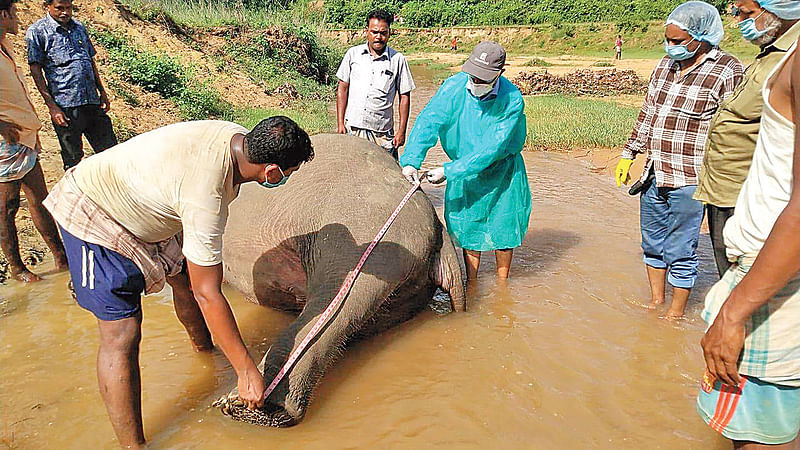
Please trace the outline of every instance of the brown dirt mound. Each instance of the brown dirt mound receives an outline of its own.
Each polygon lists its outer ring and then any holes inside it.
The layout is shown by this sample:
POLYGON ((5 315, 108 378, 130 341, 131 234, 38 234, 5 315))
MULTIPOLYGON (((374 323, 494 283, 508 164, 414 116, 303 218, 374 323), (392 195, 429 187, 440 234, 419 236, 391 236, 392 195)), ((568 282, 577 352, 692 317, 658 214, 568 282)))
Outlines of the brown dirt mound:
POLYGON ((521 72, 512 81, 520 90, 523 95, 540 94, 560 94, 598 96, 615 96, 627 94, 644 94, 647 90, 647 82, 641 78, 632 70, 601 70, 581 69, 562 76, 550 74, 546 71, 538 72, 521 72))

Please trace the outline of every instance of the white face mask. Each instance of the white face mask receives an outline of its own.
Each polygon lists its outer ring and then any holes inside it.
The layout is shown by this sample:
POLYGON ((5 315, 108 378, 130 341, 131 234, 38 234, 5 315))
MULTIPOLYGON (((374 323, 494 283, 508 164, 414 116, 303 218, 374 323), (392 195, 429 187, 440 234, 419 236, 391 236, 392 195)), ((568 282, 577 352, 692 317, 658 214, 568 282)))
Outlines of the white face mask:
POLYGON ((477 84, 473 83, 472 79, 469 79, 466 86, 468 91, 477 98, 481 98, 487 95, 492 91, 497 80, 490 84, 477 84))

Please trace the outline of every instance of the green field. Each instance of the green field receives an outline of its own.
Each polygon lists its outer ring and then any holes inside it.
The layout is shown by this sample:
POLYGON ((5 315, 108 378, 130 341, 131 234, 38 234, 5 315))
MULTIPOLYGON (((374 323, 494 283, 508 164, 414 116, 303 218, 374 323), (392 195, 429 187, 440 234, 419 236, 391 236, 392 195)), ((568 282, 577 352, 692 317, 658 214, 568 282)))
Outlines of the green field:
POLYGON ((528 132, 527 146, 532 149, 565 149, 577 147, 618 147, 624 145, 631 133, 639 110, 633 107, 621 106, 612 101, 554 95, 550 96, 526 96, 526 112, 528 132))
POLYGON ((226 26, 245 26, 251 28, 262 28, 276 25, 297 24, 322 26, 323 20, 323 11, 310 6, 308 1, 302 0, 249 2, 218 0, 119 0, 141 19, 151 21, 166 16, 179 25, 197 28, 206 28, 226 26))
MULTIPOLYGON (((500 25, 524 25, 548 23, 565 23, 615 21, 623 28, 642 21, 666 18, 670 11, 684 0, 665 0, 656 2, 651 0, 324 0, 326 22, 350 28, 360 27, 368 11, 377 8, 383 8, 404 18, 405 25, 416 27, 431 27, 465 25, 489 26, 500 25)), ((709 0, 722 11, 729 2, 725 0, 709 0)))
POLYGON ((233 121, 249 129, 250 129, 263 119, 275 115, 284 115, 294 120, 302 128, 310 134, 333 132, 336 124, 334 115, 329 111, 326 103, 322 101, 311 101, 305 103, 301 106, 285 109, 246 108, 235 111, 233 117, 233 121))

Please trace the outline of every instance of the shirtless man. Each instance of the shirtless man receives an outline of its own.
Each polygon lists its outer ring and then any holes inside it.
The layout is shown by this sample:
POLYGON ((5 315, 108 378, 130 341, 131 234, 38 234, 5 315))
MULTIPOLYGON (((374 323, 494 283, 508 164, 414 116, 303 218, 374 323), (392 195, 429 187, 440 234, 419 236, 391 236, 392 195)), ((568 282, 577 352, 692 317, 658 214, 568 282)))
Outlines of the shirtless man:
POLYGON ((752 167, 739 195, 734 214, 725 226, 724 235, 728 258, 734 264, 707 294, 703 317, 710 326, 701 342, 707 368, 697 401, 697 411, 710 426, 733 441, 735 448, 753 449, 760 448, 797 449, 800 429, 800 292, 800 191, 800 140, 796 132, 800 119, 800 59, 795 44, 768 77, 763 92, 765 103, 752 167))

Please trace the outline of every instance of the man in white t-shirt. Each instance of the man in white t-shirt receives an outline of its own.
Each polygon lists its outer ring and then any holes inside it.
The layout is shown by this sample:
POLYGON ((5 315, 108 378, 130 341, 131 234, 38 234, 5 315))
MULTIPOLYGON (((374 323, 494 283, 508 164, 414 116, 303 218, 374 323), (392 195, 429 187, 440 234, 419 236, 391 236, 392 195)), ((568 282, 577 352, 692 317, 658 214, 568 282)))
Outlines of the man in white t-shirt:
POLYGON ((160 291, 166 280, 173 288, 176 311, 198 350, 211 348, 211 335, 237 372, 239 396, 250 409, 263 405, 264 382, 241 337, 229 305, 222 291, 222 238, 228 215, 228 204, 237 196, 240 184, 255 181, 268 188, 281 186, 301 164, 314 158, 309 135, 288 118, 279 116, 263 120, 251 131, 231 122, 202 121, 173 124, 138 136, 90 158, 66 173, 45 202, 61 229, 77 302, 97 317, 101 336, 97 367, 100 390, 118 440, 123 447, 137 447, 145 444, 142 422, 138 351, 141 334, 141 294, 160 291), (186 271, 181 270, 184 255, 186 271), (182 232, 182 247, 178 244, 182 232))

